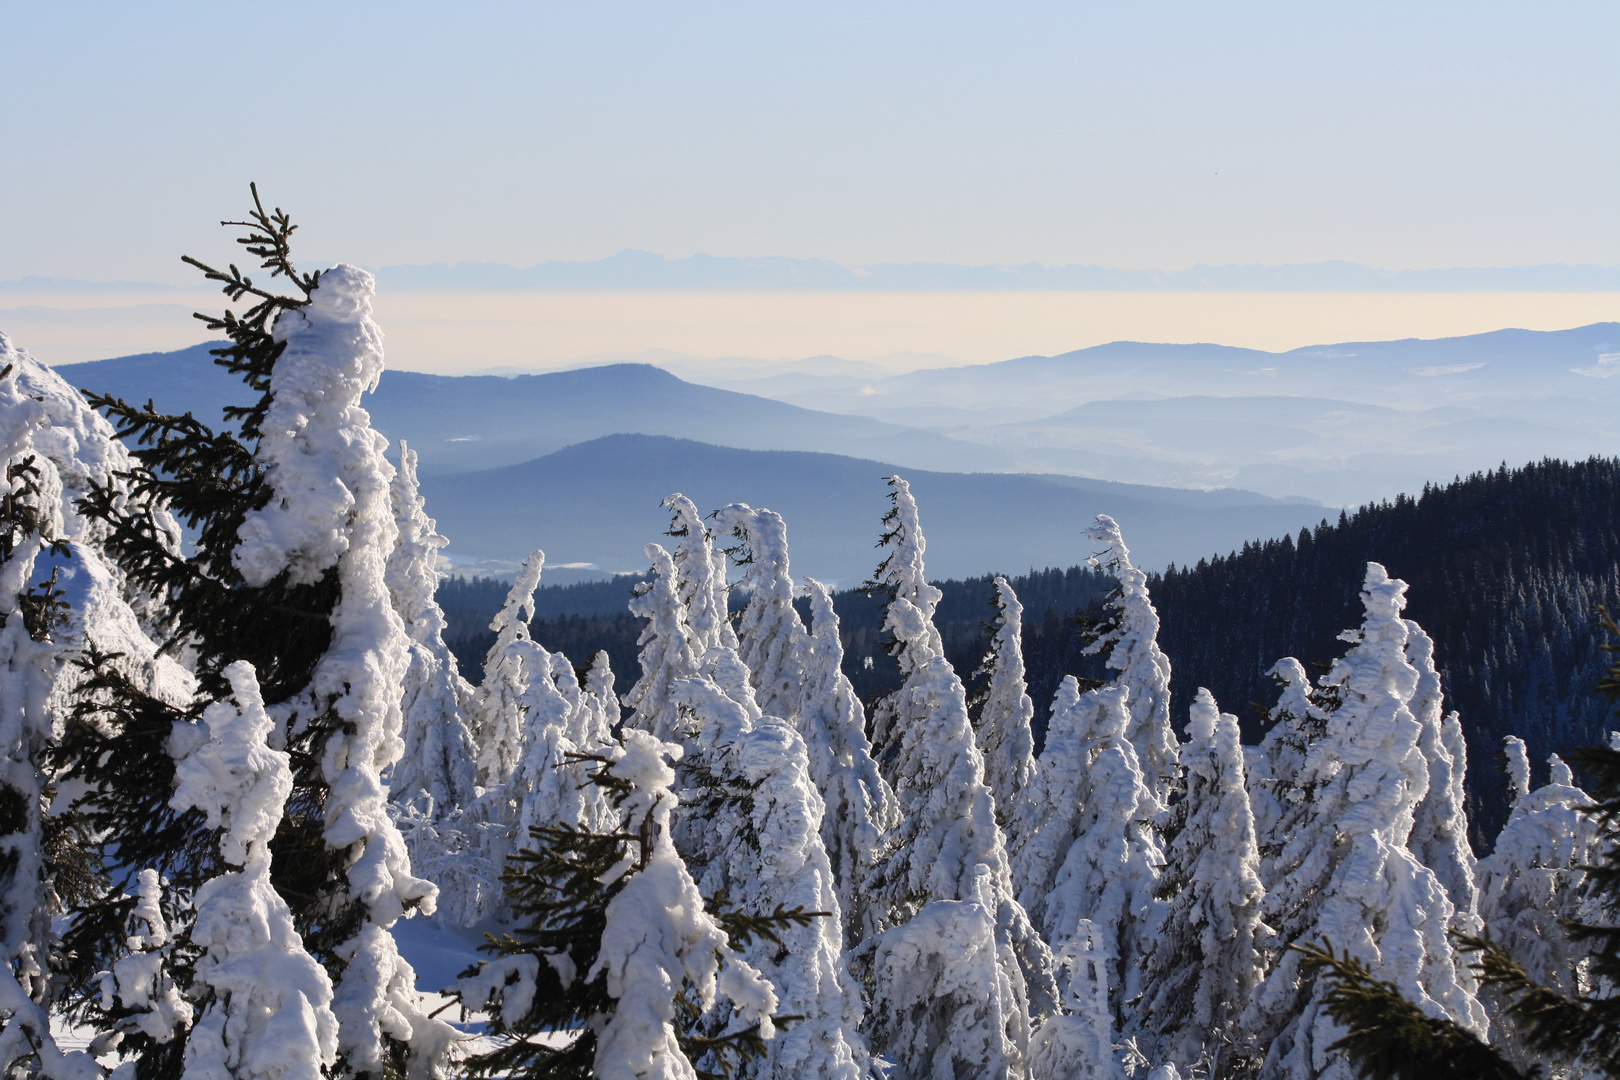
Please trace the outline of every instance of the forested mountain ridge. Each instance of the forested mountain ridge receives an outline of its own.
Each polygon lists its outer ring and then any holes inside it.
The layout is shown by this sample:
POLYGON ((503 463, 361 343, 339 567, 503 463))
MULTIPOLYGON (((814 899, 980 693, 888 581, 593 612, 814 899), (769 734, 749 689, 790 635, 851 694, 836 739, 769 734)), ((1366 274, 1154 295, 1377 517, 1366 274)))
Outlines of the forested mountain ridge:
MULTIPOLYGON (((1356 622, 1361 566, 1376 560, 1410 585, 1408 614, 1433 636, 1448 707, 1459 710, 1470 751, 1470 812, 1477 836, 1493 836, 1505 810, 1506 778, 1492 766, 1507 734, 1524 738, 1539 776, 1547 755, 1601 742, 1612 719, 1605 701, 1591 693, 1608 664, 1599 648, 1598 609, 1620 599, 1620 459, 1593 458, 1574 463, 1549 460, 1428 486, 1420 495, 1367 506, 1295 536, 1246 545, 1241 551, 1156 575, 1150 583, 1162 621, 1160 640, 1182 686, 1205 686, 1232 708, 1254 703, 1243 715, 1246 740, 1258 738, 1258 717, 1277 697, 1266 671, 1281 656, 1325 664, 1342 648, 1335 637, 1356 622)), ((1185 719, 1186 695, 1177 702, 1178 719, 1185 719)))

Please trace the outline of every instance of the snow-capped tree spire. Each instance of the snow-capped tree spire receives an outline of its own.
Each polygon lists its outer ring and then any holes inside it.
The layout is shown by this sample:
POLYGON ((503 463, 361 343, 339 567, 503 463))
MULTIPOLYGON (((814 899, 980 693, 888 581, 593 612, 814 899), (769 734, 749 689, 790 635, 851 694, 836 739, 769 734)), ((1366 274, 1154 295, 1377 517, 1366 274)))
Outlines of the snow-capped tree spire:
MULTIPOLYGON (((1570 769, 1555 755, 1549 759, 1549 783, 1518 797, 1490 856, 1478 861, 1479 911, 1486 933, 1521 965, 1535 982, 1569 996, 1591 991, 1583 975, 1589 946, 1571 941, 1560 921, 1581 919, 1587 868, 1597 862, 1602 842, 1600 823, 1584 810, 1594 805, 1591 797, 1574 783, 1570 769)), ((1528 786, 1528 765, 1521 740, 1508 736, 1510 768, 1517 757, 1523 764, 1524 783, 1528 786)))
MULTIPOLYGON (((1353 645, 1321 681, 1338 703, 1325 713, 1325 731, 1309 748, 1299 785, 1312 793, 1311 810, 1282 847, 1262 915, 1275 929, 1271 947, 1328 942, 1362 961, 1430 1015, 1443 1015, 1482 1035, 1487 1024, 1466 965, 1460 964, 1447 935, 1455 914, 1441 882, 1408 849, 1416 809, 1429 789, 1429 769, 1419 744, 1423 729, 1409 708, 1421 680, 1406 654, 1411 628, 1401 616, 1407 585, 1390 577, 1381 565, 1369 562, 1362 594, 1365 616, 1360 629, 1341 636, 1353 645)), ((1255 1045, 1268 1047, 1262 1078, 1351 1077, 1354 1066, 1328 1049, 1343 1033, 1320 1007, 1320 980, 1301 977, 1300 953, 1280 950, 1278 962, 1251 1000, 1242 1023, 1255 1045)))
POLYGON ((489 789, 505 783, 518 763, 524 728, 522 703, 531 681, 549 667, 529 633, 528 623, 534 616, 534 594, 542 575, 545 558, 544 551, 535 550, 524 560, 502 607, 489 624, 496 637, 486 656, 483 680, 478 690, 477 720, 473 730, 478 750, 477 765, 478 783, 489 789))
POLYGON ((1013 876, 1020 900, 1051 947, 1060 953, 1084 930, 1090 951, 1107 973, 1108 998, 1114 1025, 1122 1027, 1127 1017, 1126 1004, 1140 993, 1140 957, 1162 918, 1162 904, 1156 899, 1158 868, 1165 860, 1149 814, 1154 806, 1132 744, 1124 735, 1129 726, 1128 688, 1114 684, 1081 694, 1075 677, 1069 676, 1060 684, 1036 776, 1020 801, 1020 845, 1013 856, 1013 876))
POLYGON ((1136 1027, 1156 1040, 1161 1052, 1156 1057, 1187 1068, 1207 1060, 1211 1076, 1237 1071, 1251 1051, 1243 1046, 1235 1025, 1249 996, 1264 974, 1256 936, 1268 932, 1258 917, 1263 894, 1252 813, 1244 782, 1244 762, 1237 717, 1221 713, 1208 689, 1200 688, 1190 710, 1187 741, 1181 747, 1180 760, 1187 769, 1185 796, 1174 805, 1160 893, 1168 898, 1161 932, 1144 943, 1144 988, 1135 1013, 1136 1027))
POLYGON ((786 526, 780 514, 735 502, 721 509, 715 516, 717 531, 731 533, 739 542, 732 552, 743 571, 742 583, 750 592, 737 629, 739 655, 750 671, 759 705, 764 713, 795 721, 801 712, 808 634, 793 605, 794 587, 789 564, 786 526))
POLYGON ((806 742, 810 774, 826 805, 820 833, 835 875, 840 903, 845 913, 846 945, 850 946, 882 927, 884 913, 875 910, 864 882, 887 837, 900 823, 899 803, 875 762, 865 730, 865 711, 842 667, 844 655, 831 593, 823 583, 807 578, 812 621, 804 678, 799 728, 806 742))
POLYGON ((625 724, 649 733, 662 740, 671 740, 680 736, 682 723, 670 695, 673 681, 695 675, 701 653, 695 651, 685 609, 678 592, 676 570, 671 556, 658 544, 648 544, 645 551, 652 563, 652 579, 630 600, 630 611, 648 621, 638 640, 642 675, 623 701, 632 712, 625 724))
POLYGON ((887 907, 891 928, 865 945, 872 980, 874 1048, 899 1061, 903 1077, 934 1075, 948 1068, 983 1076, 1022 1075, 1029 1050, 1031 1008, 1041 1016, 1056 1008, 1051 955, 1015 898, 1004 845, 968 715, 963 685, 945 658, 932 615, 941 593, 923 579, 923 540, 915 502, 904 479, 891 477, 894 505, 883 542, 892 549, 873 579, 892 596, 886 623, 905 682, 882 706, 895 740, 891 770, 902 823, 868 885, 874 900, 887 907), (938 996, 916 985, 918 968, 941 963, 941 948, 979 958, 955 976, 972 984, 973 1001, 938 996))
POLYGON ((1420 676, 1410 709, 1423 729, 1418 743, 1428 766, 1429 788, 1414 812, 1414 825, 1408 846, 1423 864, 1435 873, 1454 907, 1453 931, 1476 936, 1480 929, 1476 883, 1476 860, 1469 843, 1464 784, 1466 769, 1466 749, 1459 716, 1455 711, 1444 715, 1441 679, 1434 662, 1434 642, 1415 621, 1408 620, 1407 657, 1420 676))
POLYGON ((1119 583, 1118 591, 1107 603, 1114 613, 1099 629, 1087 652, 1105 654, 1107 667, 1117 672, 1117 682, 1129 688, 1130 724, 1126 734, 1135 748, 1155 803, 1155 814, 1163 812, 1178 781, 1177 740, 1170 722, 1170 662, 1157 644, 1159 617, 1150 600, 1145 573, 1133 565, 1118 524, 1108 515, 1099 515, 1086 535, 1092 542, 1103 545, 1106 550, 1091 557, 1090 564, 1111 574, 1119 583))
POLYGON ((467 720, 475 708, 475 690, 461 675, 443 636, 447 623, 435 598, 439 577, 437 567, 438 551, 448 544, 426 512, 417 485, 417 455, 401 440, 400 465, 389 493, 399 539, 387 563, 386 576, 394 608, 406 626, 410 653, 402 698, 404 751, 389 777, 390 797, 400 803, 427 795, 442 812, 469 806, 474 801, 477 751, 467 720))
POLYGON ((997 609, 990 649, 979 669, 989 677, 978 722, 978 741, 985 758, 986 780, 995 798, 998 824, 1010 832, 1016 830, 1016 806, 1035 769, 1032 723, 1035 708, 1027 690, 1021 640, 1022 606, 1006 577, 996 576, 993 581, 996 592, 992 602, 997 609))
POLYGON ((738 641, 727 611, 726 555, 712 544, 712 536, 692 501, 678 492, 663 500, 673 517, 669 535, 680 539, 671 557, 675 569, 677 594, 687 613, 687 625, 691 634, 694 654, 700 656, 713 647, 738 647, 738 641))

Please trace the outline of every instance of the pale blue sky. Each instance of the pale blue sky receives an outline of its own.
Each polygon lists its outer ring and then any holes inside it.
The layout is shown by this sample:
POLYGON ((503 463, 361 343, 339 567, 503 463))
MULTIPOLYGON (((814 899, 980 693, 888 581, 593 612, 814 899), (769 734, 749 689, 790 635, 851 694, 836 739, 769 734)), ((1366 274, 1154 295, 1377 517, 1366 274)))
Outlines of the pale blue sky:
POLYGON ((1134 268, 1343 259, 1388 268, 1620 262, 1620 3, 660 4, 30 4, 0 1, 5 67, 0 102, 0 281, 25 276, 188 281, 177 254, 222 252, 216 219, 241 212, 249 178, 302 221, 307 255, 379 265, 475 260, 527 265, 549 259, 595 259, 625 248, 684 254, 819 256, 843 262, 1082 263, 1134 268))

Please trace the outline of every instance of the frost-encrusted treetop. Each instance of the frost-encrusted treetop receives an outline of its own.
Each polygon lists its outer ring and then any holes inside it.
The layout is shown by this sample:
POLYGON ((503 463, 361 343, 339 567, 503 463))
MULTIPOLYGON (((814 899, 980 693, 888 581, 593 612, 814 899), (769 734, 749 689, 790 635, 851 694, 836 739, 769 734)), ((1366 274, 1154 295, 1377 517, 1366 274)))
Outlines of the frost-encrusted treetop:
POLYGON ((1279 850, 1294 833, 1300 821, 1312 811, 1310 792, 1300 784, 1310 745, 1326 731, 1327 714, 1313 698, 1310 679, 1303 665, 1291 656, 1277 661, 1268 673, 1281 687, 1278 703, 1268 713, 1271 724, 1261 742, 1260 768, 1248 778, 1258 843, 1262 854, 1261 877, 1269 886, 1274 883, 1274 863, 1279 850))
POLYGON ((1005 829, 1016 830, 1016 804, 1035 771, 1034 744, 1031 725, 1034 715, 1034 705, 1027 691, 1021 645, 1022 606, 1006 577, 997 576, 994 580, 998 613, 990 650, 980 667, 990 676, 978 729, 979 744, 984 754, 986 781, 995 798, 998 823, 1005 829))
MULTIPOLYGON (((85 520, 74 503, 94 485, 121 487, 118 475, 133 468, 132 458, 107 419, 87 405, 84 396, 58 374, 0 333, 0 369, 11 366, 15 397, 2 407, 8 416, 26 420, 32 431, 31 448, 54 466, 63 496, 58 502, 61 521, 52 534, 78 543, 99 544, 107 526, 85 520)), ((159 508, 153 523, 168 533, 169 546, 178 551, 181 541, 180 528, 168 512, 159 508)))
POLYGON ((540 579, 545 559, 544 551, 534 550, 522 564, 502 607, 489 625, 497 637, 486 655, 484 678, 477 692, 477 705, 474 731, 477 747, 477 776, 485 787, 496 787, 506 782, 520 759, 524 725, 523 704, 530 682, 550 667, 529 635, 528 622, 534 614, 533 595, 540 579))
POLYGON ((865 711, 842 667, 844 652, 830 590, 820 582, 807 578, 812 620, 799 726, 806 742, 810 774, 825 801, 826 812, 822 822, 822 838, 836 877, 850 945, 880 928, 882 918, 872 908, 870 895, 862 885, 887 836, 900 822, 899 804, 875 760, 865 731, 865 711))
POLYGON ((397 544, 387 563, 386 576, 392 598, 413 642, 441 644, 446 622, 435 597, 439 581, 438 552, 450 542, 437 531, 436 522, 425 513, 425 501, 419 493, 417 474, 417 455, 402 439, 399 447, 400 465, 391 487, 391 504, 398 533, 397 544))
POLYGON ((475 690, 459 673, 455 659, 442 638, 447 623, 436 600, 438 551, 448 543, 427 515, 417 487, 416 454, 402 441, 400 447, 400 467, 391 488, 391 502, 399 537, 385 569, 392 602, 411 639, 409 663, 402 697, 404 752, 390 775, 390 794, 396 803, 427 795, 440 815, 471 805, 476 796, 476 747, 467 722, 476 712, 475 690))
POLYGON ((645 550, 652 563, 653 577, 644 590, 631 598, 629 611, 649 621, 639 637, 641 677, 625 697, 624 704, 634 712, 627 723, 662 739, 676 738, 682 725, 670 697, 672 682, 695 675, 701 653, 694 649, 694 637, 687 623, 687 611, 677 591, 677 572, 671 556, 659 544, 648 544, 645 550))
MULTIPOLYGON (((312 583, 356 543, 382 539, 353 535, 353 520, 361 511, 362 488, 382 486, 385 501, 392 470, 381 457, 386 440, 370 426, 370 416, 359 404, 360 394, 374 390, 384 369, 381 331, 370 316, 374 281, 369 273, 343 263, 323 273, 306 306, 281 314, 274 328, 275 338, 286 345, 271 374, 272 399, 256 454, 275 493, 269 505, 247 514, 233 561, 249 585, 262 586, 286 569, 295 583, 312 583)), ((393 550, 391 535, 382 551, 393 550)), ((390 513, 387 532, 394 532, 390 513)))
POLYGON ((743 503, 733 503, 716 513, 716 531, 732 533, 740 542, 734 553, 744 570, 742 582, 751 592, 737 629, 740 656, 751 672, 759 704, 764 713, 794 720, 800 714, 808 633, 793 606, 794 588, 789 562, 786 526, 780 515, 768 509, 755 509, 743 503))
POLYGON ((1172 809, 1174 828, 1159 892, 1170 894, 1162 931, 1146 943, 1144 991, 1137 1013, 1142 1030, 1159 1039, 1160 1057, 1191 1067, 1207 1051, 1219 1058, 1229 1057, 1236 1021, 1263 972, 1256 932, 1270 932, 1259 920, 1263 893, 1252 813, 1244 781, 1244 758, 1236 716, 1220 713, 1210 691, 1200 687, 1189 711, 1188 738, 1179 755, 1188 772, 1185 797, 1172 809))
POLYGON ((880 542, 890 550, 874 574, 873 584, 884 589, 892 597, 884 630, 893 635, 899 647, 896 657, 900 664, 902 676, 908 676, 944 652, 942 640, 933 620, 936 608, 943 595, 942 591, 927 582, 923 558, 926 546, 919 519, 918 508, 907 481, 896 475, 890 477, 892 507, 884 519, 886 530, 880 542))
POLYGON ((1434 661, 1434 641, 1417 623, 1407 619, 1408 634, 1407 657, 1420 676, 1410 709, 1422 728, 1418 744, 1428 765, 1428 789, 1414 811, 1414 827, 1407 846, 1439 879, 1455 910, 1453 929, 1460 933, 1477 934, 1480 926, 1477 914, 1476 860, 1469 843, 1464 784, 1466 769, 1466 749, 1459 716, 1455 711, 1444 715, 1441 680, 1434 661))
POLYGON ((1170 662, 1156 642, 1160 619, 1150 600, 1146 574, 1132 564, 1118 524, 1108 515, 1099 515, 1087 535, 1092 542, 1104 545, 1107 550, 1090 558, 1091 565, 1113 574, 1119 583, 1119 592, 1108 604, 1116 611, 1109 626, 1089 648, 1087 652, 1107 652, 1106 666, 1118 672, 1117 681, 1129 689, 1130 725, 1126 734, 1136 750, 1159 814, 1168 804, 1170 793, 1176 782, 1178 742, 1170 721, 1170 662))
POLYGON ((727 615, 726 555, 714 547, 711 535, 692 501, 678 492, 663 500, 672 513, 671 534, 681 538, 671 557, 676 573, 677 594, 687 613, 687 625, 691 634, 694 653, 700 656, 710 648, 721 647, 737 648, 738 642, 727 615))
MULTIPOLYGON (((1555 755, 1549 759, 1549 783, 1539 788, 1519 794, 1491 855, 1478 862, 1479 910, 1486 932, 1512 955, 1538 983, 1571 995, 1590 992, 1583 975, 1590 946, 1572 941, 1558 921, 1580 919, 1587 867, 1597 860, 1602 838, 1598 821, 1584 811, 1594 800, 1575 784, 1569 767, 1555 755)), ((1522 740, 1508 736, 1508 758, 1516 789, 1520 781, 1528 788, 1528 764, 1522 740)))
MULTIPOLYGON (((1300 786, 1311 793, 1310 811, 1283 844, 1263 913, 1277 931, 1274 946, 1325 940, 1359 958, 1431 1016, 1444 1015, 1479 1033, 1487 1023, 1466 964, 1460 964, 1447 934, 1455 912, 1439 879, 1408 850, 1416 809, 1429 789, 1429 767, 1419 746, 1422 727, 1409 708, 1421 680, 1406 654, 1411 628, 1401 616, 1407 586, 1370 562, 1361 593, 1365 614, 1361 627, 1340 636, 1353 645, 1321 681, 1340 701, 1327 715, 1324 734, 1309 745, 1300 786)), ((1352 1066, 1326 1049, 1344 1033, 1320 1010, 1320 982, 1300 978, 1299 953, 1283 952, 1244 1016, 1244 1027, 1271 1050, 1262 1077, 1313 1077, 1323 1061, 1333 1061, 1330 1075, 1348 1077, 1352 1066)))

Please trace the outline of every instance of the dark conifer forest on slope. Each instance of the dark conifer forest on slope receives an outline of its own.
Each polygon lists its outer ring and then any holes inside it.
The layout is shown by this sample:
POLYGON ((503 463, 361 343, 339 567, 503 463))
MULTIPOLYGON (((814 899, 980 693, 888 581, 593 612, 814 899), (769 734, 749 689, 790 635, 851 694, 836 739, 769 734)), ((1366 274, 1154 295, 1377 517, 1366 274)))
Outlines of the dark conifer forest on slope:
MULTIPOLYGON (((1150 588, 1162 621, 1160 640, 1182 688, 1203 686, 1242 720, 1246 742, 1257 742, 1277 693, 1266 672, 1277 659, 1292 654, 1310 666, 1328 663, 1342 648, 1337 635, 1358 621, 1362 572, 1369 559, 1410 584, 1408 615, 1433 635, 1449 706, 1460 712, 1470 749, 1469 792, 1476 848, 1487 849, 1506 812, 1505 778, 1497 766, 1503 735, 1525 738, 1539 779, 1548 755, 1603 741, 1609 722, 1603 701, 1591 693, 1606 665, 1597 628, 1598 608, 1620 601, 1620 460, 1593 458, 1576 464, 1551 460, 1430 485, 1420 495, 1367 506, 1289 537, 1248 544, 1240 551, 1152 575, 1150 588)), ((1023 645, 1039 743, 1061 677, 1104 678, 1101 660, 1084 652, 1083 625, 1111 590, 1110 578, 1085 566, 1034 571, 1011 579, 1025 609, 1023 645)), ((607 581, 539 589, 533 633, 548 648, 581 657, 605 648, 626 691, 636 669, 636 642, 644 623, 624 609, 638 578, 623 576, 607 581)), ((894 663, 880 648, 884 600, 851 590, 836 594, 849 678, 864 699, 871 700, 899 685, 894 663)), ((937 582, 945 593, 936 618, 951 661, 968 685, 987 649, 994 588, 987 577, 937 582)), ((487 626, 509 588, 504 581, 448 578, 438 592, 450 625, 449 640, 465 672, 476 677, 493 636, 487 626)), ((1183 727, 1191 692, 1185 689, 1175 700, 1176 726, 1183 727)))

